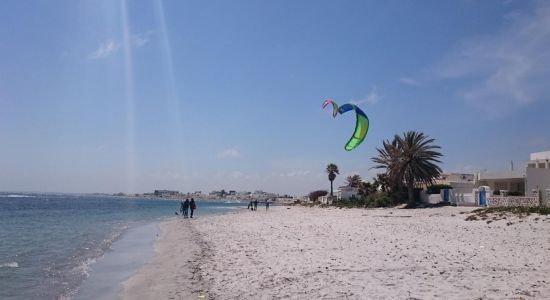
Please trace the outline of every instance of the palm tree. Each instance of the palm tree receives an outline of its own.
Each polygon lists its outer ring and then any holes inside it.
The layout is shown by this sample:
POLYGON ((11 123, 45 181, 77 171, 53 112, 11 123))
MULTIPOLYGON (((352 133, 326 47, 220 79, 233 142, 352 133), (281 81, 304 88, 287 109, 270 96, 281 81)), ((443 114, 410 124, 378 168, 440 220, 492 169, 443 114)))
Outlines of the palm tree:
POLYGON ((363 181, 359 184, 358 189, 358 195, 359 195, 363 197, 368 196, 373 190, 373 185, 369 182, 365 182, 363 181))
POLYGON ((347 177, 346 178, 346 184, 350 187, 354 187, 358 188, 362 181, 362 180, 360 175, 352 175, 347 177))
POLYGON ((333 181, 335 180, 336 176, 336 174, 339 174, 339 171, 338 166, 332 163, 331 163, 327 165, 326 171, 328 174, 328 178, 331 183, 331 188, 330 193, 331 199, 333 196, 333 181))
POLYGON ((384 168, 391 183, 400 186, 405 184, 407 188, 409 204, 414 205, 414 187, 420 185, 424 185, 432 184, 442 171, 436 164, 442 162, 438 159, 443 155, 436 150, 441 148, 433 143, 435 140, 429 138, 422 133, 412 131, 408 131, 401 136, 395 135, 392 142, 386 141, 383 142, 383 148, 377 148, 378 156, 372 158, 372 161, 378 164, 373 168, 384 168))
POLYGON ((390 189, 390 182, 388 177, 387 174, 383 173, 381 174, 377 174, 376 177, 373 177, 373 181, 372 186, 374 191, 376 191, 380 189, 383 192, 385 192, 390 189))

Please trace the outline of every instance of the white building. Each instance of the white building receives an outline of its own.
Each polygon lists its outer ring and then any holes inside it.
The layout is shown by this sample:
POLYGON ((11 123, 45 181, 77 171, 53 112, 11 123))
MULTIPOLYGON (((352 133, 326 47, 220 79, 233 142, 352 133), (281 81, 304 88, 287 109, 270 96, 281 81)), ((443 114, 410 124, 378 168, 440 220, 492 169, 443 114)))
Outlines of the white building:
POLYGON ((450 185, 455 193, 470 193, 474 187, 475 179, 475 174, 467 173, 442 173, 436 181, 437 184, 443 184, 450 185))
POLYGON ((336 192, 337 200, 345 200, 353 198, 351 197, 355 197, 357 198, 359 197, 358 193, 358 189, 354 187, 346 186, 340 186, 336 192))
POLYGON ((478 177, 476 185, 477 187, 482 186, 488 186, 493 191, 499 191, 504 190, 510 192, 514 192, 525 193, 525 189, 526 175, 525 170, 510 170, 510 171, 483 173, 478 173, 478 177))
POLYGON ((527 163, 526 173, 527 181, 527 191, 531 191, 535 189, 543 191, 543 190, 550 189, 550 151, 546 151, 544 152, 530 153, 530 159, 527 163))

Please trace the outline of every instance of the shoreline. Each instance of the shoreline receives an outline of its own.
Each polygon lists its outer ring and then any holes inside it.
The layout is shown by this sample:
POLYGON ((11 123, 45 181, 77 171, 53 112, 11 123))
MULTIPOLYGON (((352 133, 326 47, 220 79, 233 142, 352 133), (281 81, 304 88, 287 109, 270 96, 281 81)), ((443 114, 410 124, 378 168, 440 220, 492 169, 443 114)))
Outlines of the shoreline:
MULTIPOLYGON (((190 299, 197 296, 200 291, 208 291, 208 288, 201 279, 199 269, 206 246, 197 233, 191 223, 197 220, 176 218, 160 222, 161 236, 153 245, 155 253, 154 257, 129 278, 122 282, 122 288, 118 295, 120 299, 190 299)), ((214 216, 205 216, 209 218, 214 216)))
POLYGON ((267 212, 261 208, 257 212, 243 211, 191 220, 175 220, 162 223, 162 237, 155 242, 156 256, 124 283, 124 290, 120 295, 122 299, 193 299, 229 299, 318 298, 322 299, 425 298, 441 297, 445 299, 483 298, 496 299, 525 297, 550 298, 550 281, 546 278, 550 271, 550 239, 546 238, 550 229, 550 216, 543 216, 493 221, 490 225, 483 221, 465 221, 468 212, 476 208, 448 207, 410 210, 400 209, 356 209, 273 207, 267 212))
POLYGON ((148 264, 155 255, 153 247, 154 243, 158 239, 160 231, 159 225, 162 221, 155 221, 142 224, 128 228, 112 245, 112 247, 93 263, 87 266, 89 276, 83 281, 74 295, 74 299, 115 299, 121 286, 120 283, 132 276, 145 265, 148 264))

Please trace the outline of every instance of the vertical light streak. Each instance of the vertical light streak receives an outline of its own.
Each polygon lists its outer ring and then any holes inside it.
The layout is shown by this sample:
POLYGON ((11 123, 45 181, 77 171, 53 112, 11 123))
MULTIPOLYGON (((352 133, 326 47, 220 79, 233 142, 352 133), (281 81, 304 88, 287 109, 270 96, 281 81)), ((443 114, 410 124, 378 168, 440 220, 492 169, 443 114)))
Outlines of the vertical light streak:
POLYGON ((133 67, 130 30, 128 14, 128 9, 126 0, 120 0, 121 20, 121 24, 123 40, 124 62, 125 91, 126 119, 126 151, 127 156, 126 167, 126 191, 132 193, 136 192, 136 156, 135 133, 135 99, 134 90, 133 67))
MULTIPOLYGON (((175 128, 172 128, 172 137, 175 145, 182 148, 177 149, 177 152, 184 153, 183 145, 184 147, 184 131, 177 85, 176 84, 176 77, 174 67, 171 44, 167 28, 166 21, 165 12, 162 0, 156 0, 156 13, 159 31, 162 64, 165 72, 164 77, 166 80, 166 86, 165 88, 167 93, 168 109, 174 119, 175 128)), ((181 157, 180 164, 177 168, 184 173, 184 168, 183 157, 181 157)))

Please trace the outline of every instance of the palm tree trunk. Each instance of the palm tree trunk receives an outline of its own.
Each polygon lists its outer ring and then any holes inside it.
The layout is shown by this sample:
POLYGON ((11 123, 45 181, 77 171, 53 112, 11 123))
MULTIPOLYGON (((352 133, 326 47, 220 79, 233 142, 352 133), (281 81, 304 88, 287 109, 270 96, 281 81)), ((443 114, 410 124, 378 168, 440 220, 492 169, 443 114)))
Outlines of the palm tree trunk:
POLYGON ((406 183, 408 194, 408 203, 410 206, 414 206, 415 202, 414 195, 414 182, 411 177, 413 177, 409 175, 406 179, 406 183))
POLYGON ((408 194, 408 201, 411 206, 415 204, 414 193, 414 188, 412 184, 408 184, 407 186, 408 194))
POLYGON ((333 197, 333 180, 329 181, 331 182, 331 192, 330 190, 331 200, 333 197))

